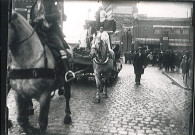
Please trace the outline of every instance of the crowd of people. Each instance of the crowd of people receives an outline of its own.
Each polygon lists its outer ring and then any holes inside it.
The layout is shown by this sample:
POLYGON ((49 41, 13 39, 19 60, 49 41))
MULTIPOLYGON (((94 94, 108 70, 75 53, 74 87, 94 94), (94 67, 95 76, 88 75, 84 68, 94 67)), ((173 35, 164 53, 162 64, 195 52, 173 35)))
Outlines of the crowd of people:
MULTIPOLYGON (((184 51, 179 51, 167 50, 163 51, 157 50, 150 51, 152 50, 145 50, 144 53, 146 58, 147 64, 147 65, 158 66, 160 70, 164 68, 166 72, 179 72, 181 71, 183 75, 183 79, 184 77, 184 75, 188 75, 192 73, 192 61, 193 63, 192 56, 192 52, 188 50, 184 51)), ((129 63, 129 64, 133 63, 134 57, 136 53, 136 51, 132 52, 127 50, 124 53, 125 60, 125 64, 129 63)))

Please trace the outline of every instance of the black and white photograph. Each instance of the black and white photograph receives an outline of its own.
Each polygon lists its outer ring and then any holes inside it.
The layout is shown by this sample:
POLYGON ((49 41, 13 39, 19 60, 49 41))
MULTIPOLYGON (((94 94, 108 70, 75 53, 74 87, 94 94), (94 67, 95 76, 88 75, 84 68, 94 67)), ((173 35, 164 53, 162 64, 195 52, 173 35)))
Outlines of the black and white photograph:
POLYGON ((6 105, 5 122, 6 134, 11 135, 194 135, 194 117, 194 86, 194 17, 193 8, 194 3, 189 1, 184 2, 174 1, 149 1, 103 0, 99 1, 95 0, 89 1, 80 0, 75 1, 67 0, 9 0, 8 6, 7 41, 6 74, 6 105))

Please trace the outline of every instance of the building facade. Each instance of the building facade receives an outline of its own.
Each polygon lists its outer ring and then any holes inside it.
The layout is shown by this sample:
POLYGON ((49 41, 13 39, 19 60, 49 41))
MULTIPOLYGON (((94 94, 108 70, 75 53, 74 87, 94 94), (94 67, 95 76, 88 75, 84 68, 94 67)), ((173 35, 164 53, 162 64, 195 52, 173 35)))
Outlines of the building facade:
POLYGON ((124 50, 132 51, 136 50, 138 46, 144 46, 151 50, 155 49, 164 50, 170 49, 175 50, 184 50, 189 49, 192 47, 193 43, 193 37, 192 20, 189 16, 189 18, 169 18, 151 17, 147 17, 147 15, 142 14, 138 14, 137 3, 138 2, 125 1, 121 2, 113 1, 104 1, 102 2, 104 10, 108 13, 107 14, 108 18, 114 18, 117 22, 117 28, 115 33, 111 36, 112 44, 120 44, 122 52, 126 51, 124 50))
POLYGON ((156 18, 158 17, 152 18, 140 18, 138 17, 133 26, 132 32, 132 43, 139 42, 139 44, 145 46, 149 49, 154 49, 154 48, 162 50, 166 50, 170 49, 173 50, 177 50, 190 49, 191 46, 192 48, 193 42, 193 35, 192 22, 191 18, 156 18))
POLYGON ((103 7, 107 14, 107 17, 108 19, 113 18, 116 20, 116 31, 115 33, 111 35, 111 43, 114 44, 119 44, 121 47, 121 54, 126 50, 132 50, 132 39, 131 32, 130 32, 132 28, 134 19, 137 17, 138 10, 137 9, 137 3, 134 1, 135 2, 125 1, 122 2, 115 0, 111 1, 102 1, 102 3, 103 7))

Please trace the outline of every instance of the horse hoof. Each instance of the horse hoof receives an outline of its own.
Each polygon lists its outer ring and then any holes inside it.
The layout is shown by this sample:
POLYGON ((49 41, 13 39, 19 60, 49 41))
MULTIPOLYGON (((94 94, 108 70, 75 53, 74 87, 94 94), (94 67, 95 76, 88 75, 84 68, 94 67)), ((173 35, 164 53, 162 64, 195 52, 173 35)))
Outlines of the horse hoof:
POLYGON ((71 117, 70 115, 66 115, 64 118, 64 124, 70 124, 72 122, 71 117))
POLYGON ((11 121, 12 120, 8 120, 8 129, 12 127, 13 125, 11 121))
POLYGON ((100 103, 100 98, 95 98, 94 101, 94 103, 100 103))
POLYGON ((107 94, 103 94, 102 97, 104 98, 108 98, 107 94))
POLYGON ((28 124, 24 125, 26 126, 21 126, 20 130, 19 131, 21 135, 40 135, 40 130, 39 129, 32 126, 28 124))

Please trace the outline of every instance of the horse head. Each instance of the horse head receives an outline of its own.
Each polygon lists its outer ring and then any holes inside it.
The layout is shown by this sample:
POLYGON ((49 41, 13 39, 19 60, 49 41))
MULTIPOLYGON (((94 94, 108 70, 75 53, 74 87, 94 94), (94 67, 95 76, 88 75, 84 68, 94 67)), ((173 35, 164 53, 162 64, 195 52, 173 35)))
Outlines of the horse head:
POLYGON ((8 25, 8 48, 10 51, 12 56, 14 57, 18 64, 24 65, 22 64, 26 62, 28 63, 32 61, 29 59, 33 59, 39 57, 41 52, 43 52, 43 48, 39 39, 35 31, 34 30, 24 17, 18 13, 14 11, 12 11, 11 19, 8 25))
POLYGON ((99 38, 101 37, 95 37, 94 46, 95 47, 92 47, 90 54, 90 55, 93 59, 95 56, 97 60, 98 59, 100 61, 105 61, 107 57, 108 49, 108 47, 106 43, 99 38))

